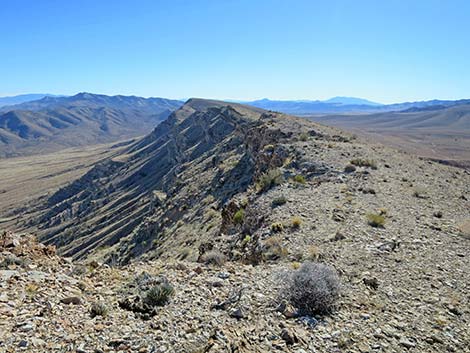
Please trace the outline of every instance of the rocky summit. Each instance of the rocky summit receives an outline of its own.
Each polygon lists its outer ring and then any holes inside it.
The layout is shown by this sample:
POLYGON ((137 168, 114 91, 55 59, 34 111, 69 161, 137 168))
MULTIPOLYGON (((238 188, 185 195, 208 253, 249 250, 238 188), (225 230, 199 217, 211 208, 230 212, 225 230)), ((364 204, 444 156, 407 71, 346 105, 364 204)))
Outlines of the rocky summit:
POLYGON ((410 155, 307 120, 234 103, 191 99, 143 138, 123 146, 111 156, 100 161, 80 177, 3 216, 20 215, 0 237, 0 351, 11 352, 337 352, 467 352, 470 344, 469 263, 470 227, 470 172, 410 155))

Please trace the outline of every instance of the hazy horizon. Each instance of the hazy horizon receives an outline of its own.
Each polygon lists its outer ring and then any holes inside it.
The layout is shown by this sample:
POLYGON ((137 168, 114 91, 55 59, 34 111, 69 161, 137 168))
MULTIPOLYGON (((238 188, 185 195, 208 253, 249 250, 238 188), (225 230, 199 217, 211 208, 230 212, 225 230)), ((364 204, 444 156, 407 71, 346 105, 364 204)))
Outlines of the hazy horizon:
POLYGON ((135 2, 124 1, 42 2, 26 0, 2 5, 1 33, 8 33, 3 40, 4 55, 0 56, 0 73, 3 79, 0 96, 11 96, 36 92, 70 95, 83 91, 111 95, 117 94, 178 99, 192 97, 249 101, 266 98, 273 100, 323 100, 338 96, 357 97, 384 104, 389 103, 438 99, 453 100, 470 97, 469 76, 470 49, 466 44, 468 33, 466 19, 470 6, 468 2, 456 0, 443 3, 439 1, 388 2, 310 1, 258 1, 216 2, 205 0, 186 2, 143 1, 135 2))

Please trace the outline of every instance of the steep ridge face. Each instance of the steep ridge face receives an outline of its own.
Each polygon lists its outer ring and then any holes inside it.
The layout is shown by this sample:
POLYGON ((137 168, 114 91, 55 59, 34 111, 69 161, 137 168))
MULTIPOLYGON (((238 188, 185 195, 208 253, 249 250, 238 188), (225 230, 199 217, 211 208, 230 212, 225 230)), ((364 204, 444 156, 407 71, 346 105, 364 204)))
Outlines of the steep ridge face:
MULTIPOLYGON (((212 208, 219 209, 234 195, 247 189, 256 176, 282 161, 277 155, 281 152, 262 154, 263 147, 287 136, 278 129, 269 128, 265 122, 273 116, 254 109, 201 100, 191 100, 183 107, 174 113, 145 138, 129 147, 123 155, 96 166, 81 178, 55 193, 48 200, 47 211, 37 222, 42 234, 43 241, 57 245, 64 254, 80 257, 88 255, 90 251, 111 246, 121 254, 119 258, 124 261, 150 251, 163 251, 165 238, 171 237, 174 244, 176 232, 182 241, 187 241, 193 228, 204 225, 208 220, 208 211, 212 208), (182 221, 192 226, 181 226, 182 221), (155 246, 160 240, 163 245, 155 246)), ((211 239, 217 231, 216 227, 205 235, 211 239)))
POLYGON ((40 100, 3 108, 3 113, 0 117, 0 157, 55 151, 63 148, 90 144, 103 143, 143 135, 162 120, 166 119, 171 112, 180 106, 182 102, 156 98, 148 98, 117 96, 111 97, 86 93, 82 93, 71 97, 46 97, 40 100))

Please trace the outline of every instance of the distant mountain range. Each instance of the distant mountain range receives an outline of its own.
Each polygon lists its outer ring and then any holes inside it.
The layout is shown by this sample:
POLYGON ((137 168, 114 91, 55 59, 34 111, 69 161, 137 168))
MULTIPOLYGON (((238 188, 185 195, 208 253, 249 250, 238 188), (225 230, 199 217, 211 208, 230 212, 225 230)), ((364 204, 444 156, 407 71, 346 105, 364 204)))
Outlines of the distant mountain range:
POLYGON ((421 109, 434 106, 449 107, 455 105, 464 104, 470 100, 459 100, 455 101, 443 100, 435 100, 415 102, 409 102, 390 104, 386 105, 369 101, 361 98, 345 97, 336 97, 323 101, 295 100, 273 100, 265 99, 243 103, 268 110, 283 112, 287 114, 298 115, 332 114, 345 113, 372 113, 396 111, 402 111, 410 109, 421 109))
POLYGON ((22 103, 41 99, 45 97, 60 97, 60 96, 48 94, 23 94, 25 95, 21 95, 6 97, 0 97, 0 107, 18 104, 22 103))
POLYGON ((80 93, 70 97, 55 97, 47 96, 37 100, 0 108, 0 156, 11 156, 34 153, 41 153, 61 149, 67 147, 108 142, 129 138, 145 134, 152 130, 158 123, 167 118, 170 113, 181 106, 184 102, 159 98, 145 98, 130 96, 109 96, 86 93, 80 93))

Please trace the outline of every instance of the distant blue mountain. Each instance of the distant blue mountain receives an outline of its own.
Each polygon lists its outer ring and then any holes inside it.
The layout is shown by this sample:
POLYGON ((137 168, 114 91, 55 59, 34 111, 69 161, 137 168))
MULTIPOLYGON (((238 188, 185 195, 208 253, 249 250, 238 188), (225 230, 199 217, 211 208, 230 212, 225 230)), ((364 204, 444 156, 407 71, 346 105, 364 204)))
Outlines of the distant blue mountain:
POLYGON ((0 97, 0 107, 4 106, 20 104, 21 103, 37 100, 41 99, 45 97, 60 97, 60 96, 49 94, 25 94, 21 95, 6 97, 0 97))
POLYGON ((410 111, 443 109, 455 105, 468 104, 470 100, 458 100, 454 101, 446 100, 435 100, 415 102, 407 102, 383 105, 359 98, 347 97, 335 97, 325 101, 313 100, 274 100, 264 99, 243 103, 245 104, 268 110, 276 111, 294 115, 303 115, 335 114, 358 113, 374 113, 394 111, 401 111, 412 110, 410 111))
POLYGON ((359 98, 353 97, 348 97, 336 96, 338 97, 334 97, 327 100, 321 101, 324 103, 329 103, 345 105, 364 105, 377 106, 381 106, 382 104, 370 101, 366 99, 359 98))

